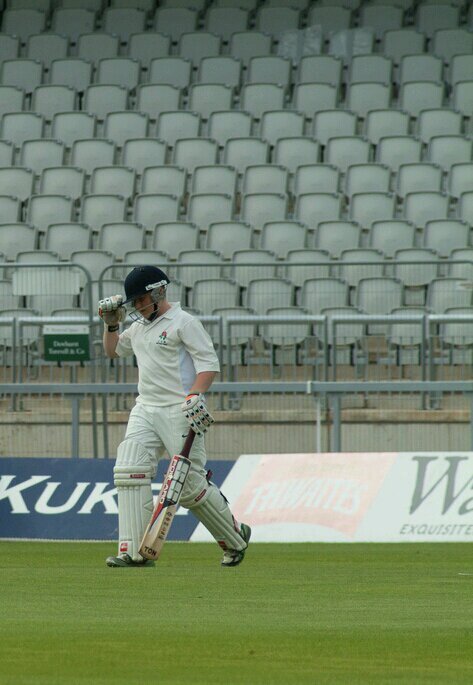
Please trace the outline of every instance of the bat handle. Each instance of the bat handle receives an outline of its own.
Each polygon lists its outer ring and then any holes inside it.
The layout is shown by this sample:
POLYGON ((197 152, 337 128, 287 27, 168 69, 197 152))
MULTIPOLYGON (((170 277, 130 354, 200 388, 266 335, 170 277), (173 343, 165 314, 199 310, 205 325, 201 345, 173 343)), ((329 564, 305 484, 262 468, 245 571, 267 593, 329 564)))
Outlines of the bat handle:
POLYGON ((190 428, 184 444, 182 449, 180 453, 182 457, 188 458, 191 450, 194 439, 196 434, 192 428, 190 428))

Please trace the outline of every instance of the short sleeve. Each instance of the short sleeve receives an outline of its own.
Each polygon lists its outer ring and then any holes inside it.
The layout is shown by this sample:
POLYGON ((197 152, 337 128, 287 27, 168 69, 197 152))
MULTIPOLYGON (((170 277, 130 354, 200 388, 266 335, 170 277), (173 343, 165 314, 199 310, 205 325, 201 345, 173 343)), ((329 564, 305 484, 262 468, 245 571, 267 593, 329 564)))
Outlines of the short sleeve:
POLYGON ((207 371, 220 372, 220 365, 211 338, 198 319, 192 318, 182 326, 180 333, 180 337, 185 347, 189 353, 193 361, 196 373, 207 371))
POLYGON ((133 355, 132 338, 132 334, 131 327, 122 332, 119 337, 117 345, 115 350, 116 354, 120 357, 127 357, 133 355))

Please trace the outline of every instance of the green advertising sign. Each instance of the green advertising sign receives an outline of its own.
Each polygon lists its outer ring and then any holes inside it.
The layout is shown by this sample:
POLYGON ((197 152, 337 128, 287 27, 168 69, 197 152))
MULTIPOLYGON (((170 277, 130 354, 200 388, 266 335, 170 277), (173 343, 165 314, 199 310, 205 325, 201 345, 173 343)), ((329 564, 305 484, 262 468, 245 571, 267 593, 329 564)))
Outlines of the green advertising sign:
POLYGON ((44 356, 44 360, 61 362, 66 361, 89 361, 90 355, 89 330, 87 326, 79 325, 48 325, 43 327, 44 356))

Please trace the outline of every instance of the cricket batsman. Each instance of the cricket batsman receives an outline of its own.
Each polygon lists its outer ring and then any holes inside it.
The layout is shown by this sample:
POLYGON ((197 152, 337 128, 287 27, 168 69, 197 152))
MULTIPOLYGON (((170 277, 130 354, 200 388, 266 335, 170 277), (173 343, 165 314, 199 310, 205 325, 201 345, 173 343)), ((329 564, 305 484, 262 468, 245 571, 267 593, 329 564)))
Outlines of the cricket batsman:
POLYGON ((129 417, 125 437, 118 447, 113 476, 118 495, 119 544, 117 556, 109 556, 105 561, 109 567, 133 567, 155 564, 139 555, 140 543, 153 511, 151 483, 156 474, 158 460, 164 450, 170 455, 178 454, 190 425, 196 434, 190 454, 191 466, 179 503, 193 512, 209 531, 223 550, 222 567, 236 566, 243 561, 251 533, 250 527, 234 519, 227 501, 216 485, 207 478, 204 434, 214 421, 207 407, 204 394, 210 387, 220 367, 212 342, 199 320, 182 310, 178 302, 169 303, 165 292, 170 280, 162 270, 154 266, 138 266, 128 274, 124 283, 125 297, 119 294, 100 300, 98 307, 99 316, 104 320, 103 346, 107 357, 114 358, 135 355, 139 371, 138 396, 129 417), (119 335, 119 324, 125 320, 128 311, 133 321, 130 327, 119 335))

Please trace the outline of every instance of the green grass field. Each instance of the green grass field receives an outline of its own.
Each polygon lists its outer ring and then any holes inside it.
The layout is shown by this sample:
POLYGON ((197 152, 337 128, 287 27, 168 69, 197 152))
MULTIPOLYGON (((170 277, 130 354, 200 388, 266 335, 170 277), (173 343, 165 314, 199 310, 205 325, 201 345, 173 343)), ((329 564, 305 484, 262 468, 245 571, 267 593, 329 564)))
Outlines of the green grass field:
POLYGON ((168 543, 156 568, 108 569, 103 558, 113 550, 113 545, 97 544, 1 542, 0 685, 150 684, 169 685, 222 685, 438 683, 473 683, 473 577, 459 573, 473 573, 473 549, 469 544, 351 545, 274 545, 252 544, 241 568, 220 569, 218 548, 211 545, 168 543))

